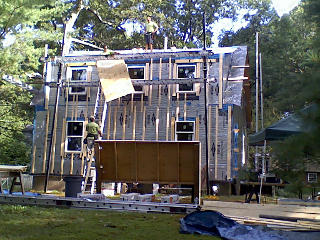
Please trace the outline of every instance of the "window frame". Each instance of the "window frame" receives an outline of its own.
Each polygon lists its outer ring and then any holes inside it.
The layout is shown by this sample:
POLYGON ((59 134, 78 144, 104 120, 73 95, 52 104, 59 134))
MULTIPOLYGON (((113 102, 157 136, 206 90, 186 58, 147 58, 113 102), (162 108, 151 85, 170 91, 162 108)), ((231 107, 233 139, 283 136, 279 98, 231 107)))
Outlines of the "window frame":
MULTIPOLYGON (((196 76, 197 69, 197 65, 195 64, 177 64, 177 68, 176 68, 177 70, 176 75, 178 79, 185 79, 183 78, 179 78, 179 68, 182 67, 194 67, 194 77, 189 79, 194 79, 196 76)), ((179 93, 194 93, 196 92, 195 85, 193 82, 192 86, 192 90, 187 91, 185 90, 179 90, 179 85, 181 84, 176 84, 176 90, 177 88, 176 92, 179 93)))
MULTIPOLYGON (((91 66, 71 66, 67 68, 67 80, 70 82, 77 83, 83 82, 87 82, 88 80, 88 72, 91 71, 91 66), (72 77, 72 71, 74 70, 86 70, 86 80, 73 80, 72 77)), ((69 87, 69 95, 86 95, 87 93, 87 87, 83 87, 84 89, 84 91, 78 92, 74 92, 72 91, 73 87, 69 87)))
MULTIPOLYGON (((146 66, 144 65, 127 65, 128 72, 129 74, 129 69, 134 69, 143 68, 143 77, 145 78, 141 79, 132 79, 135 80, 146 80, 146 66)), ((142 94, 144 93, 143 86, 142 87, 141 85, 142 89, 141 91, 137 91, 135 90, 134 94, 142 94)), ((130 78, 130 73, 129 76, 130 78)))
POLYGON ((81 153, 83 150, 83 143, 85 128, 85 121, 77 120, 68 120, 67 122, 66 120, 65 139, 65 152, 68 153, 81 153), (81 123, 82 123, 82 135, 68 135, 68 124, 72 122, 81 123), (81 149, 80 151, 72 150, 68 150, 68 139, 71 138, 81 138, 81 149))
POLYGON ((308 172, 307 175, 307 179, 308 183, 317 183, 318 181, 318 176, 317 172, 308 172), (311 180, 310 182, 310 175, 313 175, 314 173, 315 178, 314 179, 316 180, 311 180))
POLYGON ((181 134, 185 133, 190 134, 192 133, 192 140, 190 140, 191 141, 194 141, 195 137, 195 121, 186 121, 188 120, 184 121, 184 120, 182 121, 176 121, 175 124, 175 141, 189 141, 189 140, 182 140, 178 140, 178 134, 183 133, 181 134), (190 131, 177 131, 177 123, 182 123, 180 122, 191 123, 189 122, 193 123, 193 128, 192 132, 190 131))

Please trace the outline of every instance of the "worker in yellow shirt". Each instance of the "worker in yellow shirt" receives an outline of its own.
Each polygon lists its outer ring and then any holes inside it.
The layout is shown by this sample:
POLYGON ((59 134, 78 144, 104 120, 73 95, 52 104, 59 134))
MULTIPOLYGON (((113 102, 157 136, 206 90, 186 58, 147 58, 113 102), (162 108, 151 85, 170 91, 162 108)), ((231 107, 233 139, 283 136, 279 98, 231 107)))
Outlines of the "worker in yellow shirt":
POLYGON ((87 137, 93 137, 95 141, 96 140, 98 139, 99 135, 102 136, 102 134, 100 130, 99 126, 96 122, 95 124, 95 117, 93 116, 92 115, 89 119, 89 123, 86 125, 87 137))
POLYGON ((145 36, 146 46, 145 48, 147 51, 149 47, 151 51, 152 53, 153 47, 153 43, 154 35, 158 30, 158 25, 154 22, 151 20, 151 16, 148 16, 147 18, 147 22, 145 26, 145 36))

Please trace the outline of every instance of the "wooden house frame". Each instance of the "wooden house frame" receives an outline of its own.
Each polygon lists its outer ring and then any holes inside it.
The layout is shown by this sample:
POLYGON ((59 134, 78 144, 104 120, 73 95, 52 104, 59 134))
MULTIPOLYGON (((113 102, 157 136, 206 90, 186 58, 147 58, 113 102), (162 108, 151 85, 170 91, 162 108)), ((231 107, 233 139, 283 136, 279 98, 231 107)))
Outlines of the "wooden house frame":
MULTIPOLYGON (((196 49, 155 50, 151 53, 128 50, 119 51, 113 55, 106 55, 101 51, 74 52, 62 57, 47 59, 45 63, 46 74, 43 95, 38 96, 35 113, 31 172, 34 176, 34 183, 35 189, 43 184, 49 157, 50 161, 49 168, 50 180, 61 180, 63 176, 74 175, 83 175, 85 160, 83 141, 85 134, 85 126, 90 115, 95 115, 97 121, 100 125, 105 140, 180 141, 201 141, 201 171, 205 173, 207 161, 210 180, 230 180, 237 177, 238 170, 247 157, 247 128, 251 123, 250 91, 248 65, 247 46, 232 47, 202 50, 196 49), (136 92, 106 103, 100 87, 99 76, 96 61, 107 59, 121 59, 125 61, 136 92), (207 91, 207 142, 205 131, 205 121, 204 87, 207 91), (207 63, 207 85, 204 86, 204 55, 207 63), (208 159, 206 159, 206 141, 208 145, 208 159)), ((202 183, 206 182, 206 174, 203 175, 202 183)))

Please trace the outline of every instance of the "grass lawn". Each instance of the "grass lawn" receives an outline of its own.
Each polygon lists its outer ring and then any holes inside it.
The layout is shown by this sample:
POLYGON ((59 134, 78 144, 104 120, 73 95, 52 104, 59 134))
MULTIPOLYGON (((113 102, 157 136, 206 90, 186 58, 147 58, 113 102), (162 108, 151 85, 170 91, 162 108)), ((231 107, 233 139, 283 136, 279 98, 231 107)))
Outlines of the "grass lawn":
POLYGON ((124 212, 101 210, 89 210, 71 209, 31 207, 8 205, 0 205, 0 240, 63 240, 97 240, 120 239, 131 240, 135 239, 140 240, 145 239, 160 240, 183 239, 187 240, 195 239, 200 240, 205 239, 218 240, 218 238, 207 236, 184 234, 179 233, 180 224, 178 220, 185 215, 175 214, 156 214, 146 213, 124 212))

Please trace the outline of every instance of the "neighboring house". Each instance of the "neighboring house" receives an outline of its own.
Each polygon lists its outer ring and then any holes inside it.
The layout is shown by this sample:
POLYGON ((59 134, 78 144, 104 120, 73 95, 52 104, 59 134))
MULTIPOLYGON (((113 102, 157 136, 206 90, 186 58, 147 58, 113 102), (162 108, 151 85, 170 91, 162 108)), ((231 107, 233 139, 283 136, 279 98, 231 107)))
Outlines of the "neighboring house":
MULTIPOLYGON (((201 166, 204 174, 206 163, 206 139, 204 119, 205 114, 203 72, 203 55, 207 55, 208 70, 207 85, 208 120, 208 155, 210 179, 229 180, 237 177, 239 167, 245 162, 247 154, 247 128, 251 123, 250 91, 247 46, 232 47, 203 50, 197 49, 155 50, 151 53, 139 53, 132 50, 123 50, 112 56, 107 56, 100 52, 75 52, 63 57, 57 57, 46 63, 46 75, 43 101, 35 100, 36 110, 34 125, 32 171, 35 187, 43 185, 47 161, 51 154, 50 172, 51 180, 61 180, 61 176, 72 175, 83 175, 85 162, 83 139, 85 135, 85 127, 89 116, 94 114, 101 127, 103 134, 103 139, 112 140, 194 141, 201 141, 201 166), (122 59, 126 62, 128 72, 135 89, 134 93, 106 103, 99 84, 100 75, 95 62, 105 59, 122 59), (57 98, 57 82, 61 82, 59 96, 57 98), (56 100, 58 105, 55 114, 56 100), (53 147, 49 150, 51 142, 53 147)), ((201 180, 205 182, 205 177, 201 180)))

